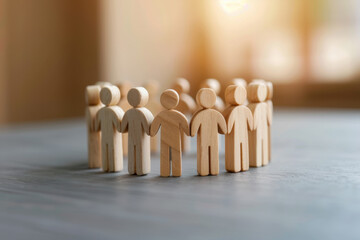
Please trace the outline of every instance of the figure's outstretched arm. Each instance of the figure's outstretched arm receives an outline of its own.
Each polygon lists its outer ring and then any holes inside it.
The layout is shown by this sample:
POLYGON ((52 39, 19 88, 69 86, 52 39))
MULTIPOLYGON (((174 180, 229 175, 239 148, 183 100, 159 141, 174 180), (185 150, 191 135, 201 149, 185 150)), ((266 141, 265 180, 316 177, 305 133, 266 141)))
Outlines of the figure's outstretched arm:
POLYGON ((251 109, 246 108, 245 112, 246 114, 247 123, 248 127, 248 130, 252 130, 250 131, 254 130, 254 119, 251 111, 249 110, 251 109))
POLYGON ((96 130, 96 132, 99 131, 100 131, 100 127, 101 121, 100 110, 96 115, 93 128, 95 132, 96 130))
POLYGON ((191 120, 190 125, 190 136, 193 137, 195 136, 199 129, 201 124, 201 117, 198 116, 199 111, 198 113, 195 114, 191 120))
POLYGON ((256 109, 255 107, 255 110, 253 114, 253 130, 256 130, 258 126, 258 123, 260 119, 259 117, 260 113, 259 110, 261 109, 257 107, 256 109))
POLYGON ((153 115, 152 114, 149 110, 145 108, 140 108, 142 109, 139 109, 142 114, 141 115, 141 123, 143 128, 146 133, 146 134, 150 135, 150 127, 154 119, 153 115))
POLYGON ((157 133, 161 125, 161 120, 159 119, 162 119, 158 116, 156 116, 150 127, 150 136, 155 136, 157 133))
POLYGON ((235 114, 233 113, 233 109, 235 108, 230 107, 228 108, 223 111, 223 115, 227 125, 227 134, 230 134, 234 126, 235 122, 235 114))
POLYGON ((128 115, 129 114, 125 113, 122 119, 121 126, 120 125, 121 129, 120 127, 122 133, 124 133, 128 132, 128 115))
POLYGON ((188 136, 190 136, 190 130, 189 123, 185 115, 179 112, 178 111, 179 117, 179 128, 188 136))
POLYGON ((219 113, 217 119, 218 117, 218 131, 220 134, 224 134, 227 133, 227 125, 225 119, 221 113, 219 113))
POLYGON ((114 114, 113 117, 113 124, 117 130, 117 131, 121 132, 121 122, 123 118, 124 114, 124 111, 119 107, 113 107, 112 109, 114 114))
POLYGON ((267 121, 268 125, 272 125, 273 117, 273 106, 272 101, 268 101, 267 104, 267 121))

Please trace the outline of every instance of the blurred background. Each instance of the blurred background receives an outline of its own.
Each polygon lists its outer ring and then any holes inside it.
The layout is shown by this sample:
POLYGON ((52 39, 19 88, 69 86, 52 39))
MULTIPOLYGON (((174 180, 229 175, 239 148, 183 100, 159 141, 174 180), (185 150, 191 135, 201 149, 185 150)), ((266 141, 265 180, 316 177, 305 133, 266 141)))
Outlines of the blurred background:
POLYGON ((224 87, 236 76, 250 81, 255 77, 274 82, 274 106, 360 108, 360 0, 168 0, 0 0, 0 123, 4 124, 83 116, 85 106, 84 97, 85 86, 100 81, 129 81, 134 85, 140 85, 149 80, 160 81, 162 89, 169 88, 177 77, 186 77, 191 83, 193 96, 202 81, 209 77, 218 79, 224 87))

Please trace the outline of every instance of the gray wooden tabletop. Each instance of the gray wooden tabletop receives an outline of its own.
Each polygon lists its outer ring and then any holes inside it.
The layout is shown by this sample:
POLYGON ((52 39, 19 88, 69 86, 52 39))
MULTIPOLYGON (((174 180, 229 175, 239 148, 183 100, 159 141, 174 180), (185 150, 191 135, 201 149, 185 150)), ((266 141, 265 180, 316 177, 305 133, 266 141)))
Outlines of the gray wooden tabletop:
POLYGON ((126 171, 114 174, 105 174, 98 170, 87 170, 85 127, 81 120, 15 126, 0 129, 0 239, 207 239, 360 239, 360 111, 312 110, 278 110, 275 114, 273 129, 273 159, 270 165, 241 173, 232 174, 224 172, 224 153, 222 144, 220 158, 221 172, 219 176, 200 177, 196 175, 196 154, 195 149, 183 158, 183 176, 179 178, 159 178, 159 155, 152 156, 152 173, 141 177, 128 175, 126 171))

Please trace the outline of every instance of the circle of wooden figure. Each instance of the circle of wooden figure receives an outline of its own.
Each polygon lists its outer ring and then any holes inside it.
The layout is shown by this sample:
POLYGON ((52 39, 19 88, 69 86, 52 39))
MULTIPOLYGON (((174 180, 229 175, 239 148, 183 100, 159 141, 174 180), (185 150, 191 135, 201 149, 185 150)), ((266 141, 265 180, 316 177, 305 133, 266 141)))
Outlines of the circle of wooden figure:
MULTIPOLYGON (((246 80, 245 80, 241 78, 234 78, 231 83, 233 84, 231 85, 241 86, 245 88, 245 89, 247 88, 247 84, 246 80)), ((248 105, 248 101, 246 98, 243 104, 244 105, 248 105)))
POLYGON ((88 149, 88 164, 89 168, 101 168, 101 135, 99 131, 95 131, 95 121, 97 112, 103 107, 100 101, 100 93, 101 87, 96 85, 87 86, 85 96, 87 105, 85 113, 87 125, 88 149))
MULTIPOLYGON (((197 106, 195 100, 189 95, 190 89, 190 84, 188 80, 184 78, 178 78, 173 87, 173 88, 179 95, 179 103, 176 107, 175 110, 177 110, 184 114, 188 119, 190 119, 192 114, 195 112, 197 106)), ((189 137, 186 136, 185 132, 181 131, 181 142, 182 152, 189 152, 191 147, 189 137)))
MULTIPOLYGON (((149 95, 149 99, 147 104, 146 107, 153 115, 156 115, 163 110, 163 109, 157 98, 159 87, 159 83, 156 81, 150 81, 144 85, 145 89, 147 90, 149 95)), ((158 146, 159 139, 158 136, 155 136, 150 138, 150 148, 152 153, 154 153, 158 152, 159 147, 158 146)))
POLYGON ((267 90, 267 96, 266 101, 268 110, 267 114, 268 126, 268 159, 270 162, 271 158, 271 128, 273 116, 273 104, 272 100, 273 96, 273 84, 270 82, 266 82, 267 90))
POLYGON ((148 101, 149 95, 146 89, 142 87, 137 87, 130 90, 127 97, 128 101, 132 108, 125 112, 121 126, 122 133, 127 132, 128 134, 128 168, 129 174, 145 175, 151 171, 150 150, 150 127, 153 120, 153 116, 151 112, 144 107, 148 101))
POLYGON ((216 101, 213 108, 221 112, 224 110, 225 106, 224 101, 219 96, 221 90, 221 86, 218 80, 214 79, 208 79, 202 84, 202 88, 210 88, 214 90, 216 95, 216 101))
POLYGON ((96 117, 96 121, 95 126, 97 131, 101 130, 101 137, 102 167, 104 172, 117 172, 123 169, 122 135, 120 131, 121 123, 124 114, 123 110, 119 107, 117 105, 120 99, 120 93, 119 89, 115 86, 111 85, 107 85, 102 87, 100 94, 101 101, 105 106, 99 110, 96 117))
POLYGON ((170 167, 172 170, 172 175, 176 177, 181 176, 182 172, 181 139, 180 133, 181 131, 188 135, 190 134, 189 128, 188 121, 184 114, 174 109, 175 109, 179 102, 179 96, 177 92, 172 89, 168 89, 163 92, 160 98, 160 102, 165 109, 156 116, 151 126, 151 136, 155 136, 161 125, 161 141, 160 170, 160 174, 162 177, 166 177, 170 176, 170 167), (170 164, 173 166, 171 168, 170 164))
POLYGON ((243 105, 245 101, 247 96, 246 89, 242 86, 231 85, 226 88, 225 93, 225 97, 226 103, 230 105, 224 110, 223 114, 225 118, 227 125, 227 133, 225 137, 225 167, 228 172, 232 172, 247 171, 249 168, 249 151, 248 130, 253 130, 253 119, 252 114, 249 108, 243 105))
POLYGON ((265 101, 267 94, 267 88, 264 82, 253 82, 248 85, 247 90, 249 104, 248 106, 252 113, 254 121, 253 130, 249 132, 249 141, 250 163, 250 167, 258 167, 263 166, 268 164, 268 133, 267 114, 268 110, 267 105, 264 101, 265 101))
MULTIPOLYGON (((114 83, 119 89, 121 93, 120 102, 119 100, 118 106, 123 109, 124 113, 125 112, 131 108, 131 106, 128 102, 127 99, 127 95, 130 89, 131 89, 131 85, 129 82, 125 81, 123 82, 114 83)), ((122 133, 122 141, 123 151, 123 155, 126 156, 128 155, 128 134, 126 133, 122 133)))
POLYGON ((191 132, 191 136, 195 136, 196 132, 198 134, 197 139, 197 170, 199 175, 203 176, 211 174, 212 175, 217 175, 219 172, 219 144, 218 146, 219 138, 218 133, 224 134, 227 130, 226 122, 222 114, 216 110, 210 108, 214 107, 216 100, 216 95, 214 90, 209 88, 203 88, 198 91, 196 96, 196 100, 198 104, 202 109, 195 113, 191 121, 190 126, 191 132))

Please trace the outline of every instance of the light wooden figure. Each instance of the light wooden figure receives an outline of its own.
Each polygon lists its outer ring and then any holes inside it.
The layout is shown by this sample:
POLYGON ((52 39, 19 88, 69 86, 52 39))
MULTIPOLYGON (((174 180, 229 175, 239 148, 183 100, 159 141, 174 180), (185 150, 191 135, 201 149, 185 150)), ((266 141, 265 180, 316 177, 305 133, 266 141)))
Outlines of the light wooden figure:
POLYGON ((214 90, 216 94, 216 101, 213 108, 221 112, 225 109, 225 106, 224 102, 221 97, 219 97, 220 92, 221 90, 221 86, 218 80, 214 79, 208 79, 202 84, 202 88, 210 88, 214 90))
MULTIPOLYGON (((179 111, 185 115, 189 120, 195 111, 197 106, 195 100, 189 95, 190 89, 190 85, 189 81, 184 78, 178 78, 173 87, 173 88, 179 95, 179 103, 175 109, 179 111)), ((190 142, 190 140, 188 136, 186 136, 185 132, 181 132, 181 142, 182 152, 189 152, 191 147, 190 142)))
POLYGON ((85 96, 87 105, 85 114, 86 118, 87 126, 88 148, 88 164, 89 168, 101 168, 101 135, 99 131, 95 131, 95 125, 96 115, 98 111, 102 108, 102 104, 100 102, 100 93, 101 87, 94 85, 92 86, 87 86, 85 96))
POLYGON ((101 101, 105 106, 99 110, 96 117, 95 130, 101 131, 101 137, 102 167, 104 172, 117 172, 123 169, 122 135, 120 131, 121 123, 124 114, 123 110, 119 107, 117 105, 120 99, 120 93, 119 89, 115 86, 106 85, 102 87, 100 94, 101 101))
POLYGON ((247 85, 247 83, 245 79, 241 78, 234 78, 231 83, 233 84, 231 85, 242 86, 246 89, 247 85))
POLYGON ((176 91, 172 89, 168 89, 163 92, 160 99, 162 106, 166 109, 158 114, 155 118, 151 126, 151 136, 154 136, 158 131, 161 125, 161 141, 160 170, 160 174, 162 177, 166 177, 170 176, 170 170, 172 167, 172 175, 176 177, 181 176, 182 172, 181 139, 180 133, 182 130, 185 134, 190 135, 188 121, 184 114, 174 109, 179 103, 179 96, 176 91))
POLYGON ((268 110, 267 114, 268 132, 268 159, 270 162, 271 158, 271 127, 273 119, 273 104, 272 100, 273 96, 273 84, 270 82, 266 82, 267 90, 267 96, 266 101, 268 110))
POLYGON ((250 162, 250 167, 258 167, 263 166, 268 164, 268 135, 267 112, 268 111, 267 104, 263 101, 265 101, 267 94, 267 89, 265 83, 261 82, 253 82, 248 85, 247 90, 249 104, 248 106, 252 113, 254 120, 254 124, 253 131, 249 131, 249 140, 250 162))
MULTIPOLYGON (((121 96, 118 106, 122 108, 124 112, 125 112, 131 108, 131 105, 128 103, 127 99, 127 95, 128 93, 131 88, 131 84, 129 82, 123 81, 125 82, 119 82, 114 84, 119 88, 119 89, 121 93, 121 96)), ((126 156, 128 155, 128 134, 123 132, 122 137, 123 155, 126 156)))
POLYGON ((149 96, 145 88, 141 87, 137 87, 130 90, 127 97, 130 104, 133 108, 129 109, 125 114, 121 126, 122 133, 127 132, 128 134, 128 168, 129 174, 144 175, 151 171, 150 150, 150 127, 153 120, 153 116, 151 112, 143 106, 147 104, 149 96))
POLYGON ((109 82, 103 81, 100 81, 96 82, 96 86, 97 85, 101 87, 105 86, 109 86, 113 85, 109 82))
POLYGON ((203 88, 198 91, 196 98, 197 104, 203 108, 197 112, 193 117, 190 124, 191 128, 191 136, 195 136, 196 132, 198 134, 197 139, 197 170, 199 175, 203 176, 211 174, 212 175, 217 175, 219 172, 219 147, 218 142, 219 140, 218 133, 224 134, 227 130, 227 128, 225 120, 221 113, 211 108, 214 107, 216 100, 216 95, 214 90, 209 88, 203 88))
MULTIPOLYGON (((150 110, 150 111, 154 116, 156 115, 164 109, 162 107, 158 100, 158 95, 159 85, 157 81, 153 81, 146 83, 144 86, 145 88, 148 92, 149 96, 148 105, 147 103, 146 108, 150 110)), ((151 137, 150 142, 151 152, 154 153, 158 152, 159 146, 158 147, 159 137, 157 136, 153 136, 155 137, 151 137)))
POLYGON ((249 168, 249 151, 248 130, 253 130, 253 119, 252 114, 249 108, 243 105, 246 99, 246 89, 242 86, 231 85, 226 88, 225 93, 225 97, 226 103, 231 105, 225 109, 223 113, 227 124, 227 133, 225 137, 225 167, 228 172, 232 172, 247 171, 249 168))

